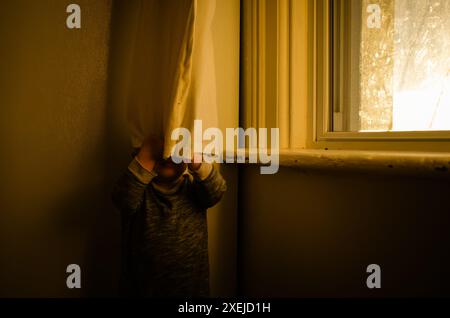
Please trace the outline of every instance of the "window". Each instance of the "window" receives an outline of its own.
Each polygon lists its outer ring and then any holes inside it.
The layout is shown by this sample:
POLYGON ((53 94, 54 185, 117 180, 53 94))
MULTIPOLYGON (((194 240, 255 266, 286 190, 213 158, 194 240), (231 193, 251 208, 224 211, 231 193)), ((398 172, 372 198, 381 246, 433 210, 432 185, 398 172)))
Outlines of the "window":
POLYGON ((315 2, 314 8, 315 24, 315 95, 317 140, 346 139, 434 139, 450 139, 450 0, 325 0, 315 2))
POLYGON ((333 131, 429 131, 450 130, 450 32, 450 0, 349 0, 334 0, 332 4, 333 14, 333 63, 334 67, 333 110, 333 131))
POLYGON ((288 151, 302 149, 331 149, 417 151, 446 152, 450 149, 450 33, 450 0, 243 0, 242 47, 242 79, 241 122, 244 127, 279 127, 281 149, 288 151))

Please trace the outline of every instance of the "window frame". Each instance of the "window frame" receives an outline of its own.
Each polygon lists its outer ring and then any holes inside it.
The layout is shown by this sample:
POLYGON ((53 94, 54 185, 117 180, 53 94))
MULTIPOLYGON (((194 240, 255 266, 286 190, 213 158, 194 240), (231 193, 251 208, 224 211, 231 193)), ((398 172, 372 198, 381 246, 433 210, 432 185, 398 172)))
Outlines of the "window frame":
POLYGON ((294 153, 299 150, 308 149, 383 151, 450 152, 450 132, 414 132, 348 133, 333 132, 324 128, 329 126, 329 113, 325 114, 329 109, 329 68, 330 64, 329 25, 329 0, 242 0, 241 43, 241 72, 240 125, 245 128, 276 127, 280 128, 280 149, 282 153, 294 153))
POLYGON ((308 77, 309 70, 308 61, 308 4, 310 0, 242 0, 241 47, 241 100, 240 123, 242 127, 267 128, 280 128, 280 149, 287 151, 295 149, 304 149, 306 144, 307 129, 312 121, 307 117, 308 109, 309 84, 308 77))
POLYGON ((419 131, 397 132, 336 132, 332 130, 333 120, 333 112, 332 91, 335 86, 333 82, 333 73, 332 34, 334 33, 331 4, 331 0, 315 0, 310 2, 308 16, 312 18, 309 24, 313 35, 309 42, 310 52, 310 60, 313 66, 311 95, 312 99, 310 109, 313 115, 313 125, 308 144, 312 148, 322 148, 326 147, 337 148, 345 148, 367 150, 375 149, 386 150, 412 150, 445 151, 450 150, 450 131, 419 131))

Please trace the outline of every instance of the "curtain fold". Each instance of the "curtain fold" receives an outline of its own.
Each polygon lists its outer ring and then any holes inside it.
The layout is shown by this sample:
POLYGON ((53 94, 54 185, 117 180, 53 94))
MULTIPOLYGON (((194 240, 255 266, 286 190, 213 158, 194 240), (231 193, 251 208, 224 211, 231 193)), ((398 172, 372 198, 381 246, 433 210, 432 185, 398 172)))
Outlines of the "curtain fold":
POLYGON ((171 140, 171 134, 174 129, 182 127, 193 131, 194 120, 198 119, 202 120, 204 128, 217 127, 216 79, 215 74, 214 49, 212 33, 212 26, 215 10, 216 0, 142 0, 139 15, 139 21, 135 34, 135 42, 128 89, 129 95, 127 109, 127 116, 133 147, 140 147, 144 139, 150 134, 161 136, 164 140, 164 158, 170 157, 172 148, 176 142, 171 140))

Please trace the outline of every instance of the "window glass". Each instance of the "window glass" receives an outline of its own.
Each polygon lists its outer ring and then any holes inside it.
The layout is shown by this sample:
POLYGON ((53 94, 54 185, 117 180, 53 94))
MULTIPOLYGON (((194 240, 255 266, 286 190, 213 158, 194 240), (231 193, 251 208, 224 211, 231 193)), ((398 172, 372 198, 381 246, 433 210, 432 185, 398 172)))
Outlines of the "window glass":
POLYGON ((367 132, 374 131, 433 131, 450 130, 450 0, 345 0, 333 5, 333 71, 333 131, 367 132))

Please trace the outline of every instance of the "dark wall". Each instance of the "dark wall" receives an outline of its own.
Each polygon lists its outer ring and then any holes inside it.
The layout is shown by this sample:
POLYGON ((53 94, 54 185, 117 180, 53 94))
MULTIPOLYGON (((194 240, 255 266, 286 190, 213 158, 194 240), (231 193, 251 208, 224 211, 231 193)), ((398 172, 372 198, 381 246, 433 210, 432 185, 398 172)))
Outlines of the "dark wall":
POLYGON ((118 223, 109 202, 109 178, 111 165, 104 163, 115 160, 107 150, 111 140, 108 129, 110 119, 107 107, 108 69, 111 13, 112 0, 76 1, 82 8, 82 30, 69 30, 66 26, 66 8, 70 1, 50 1, 19 0, 2 2, 0 14, 0 37, 2 41, 0 48, 0 143, 2 182, 1 191, 1 215, 0 296, 68 296, 116 294, 118 265, 118 223), (66 266, 73 263, 81 265, 83 290, 68 290, 66 286, 66 266))
POLYGON ((280 173, 274 176, 260 176, 258 167, 246 167, 241 170, 241 203, 239 237, 240 246, 239 257, 239 285, 241 294, 255 296, 315 297, 320 296, 334 297, 363 296, 450 296, 450 279, 447 273, 450 266, 450 182, 446 180, 368 174, 316 172, 305 173, 294 169, 281 168, 280 173), (369 264, 380 264, 382 271, 382 289, 370 291, 366 286, 366 269, 369 264))

